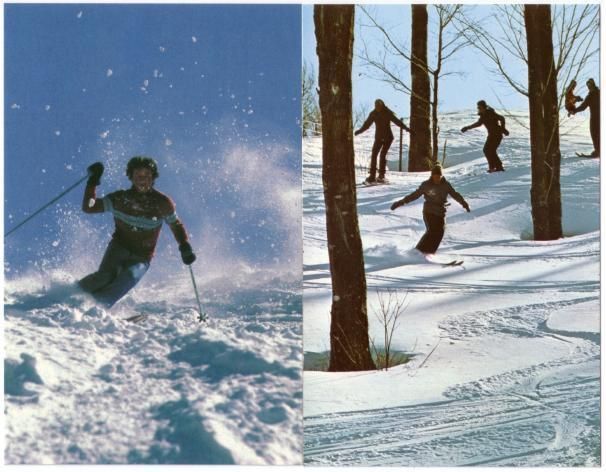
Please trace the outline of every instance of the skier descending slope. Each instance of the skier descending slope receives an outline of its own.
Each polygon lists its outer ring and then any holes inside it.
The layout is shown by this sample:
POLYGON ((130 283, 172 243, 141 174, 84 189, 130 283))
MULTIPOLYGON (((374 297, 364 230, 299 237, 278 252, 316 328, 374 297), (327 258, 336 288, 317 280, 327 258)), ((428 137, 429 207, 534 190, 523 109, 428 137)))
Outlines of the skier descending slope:
POLYGON ((77 282, 83 290, 89 293, 102 304, 108 307, 112 306, 139 282, 148 269, 154 253, 163 221, 168 224, 178 244, 183 262, 188 265, 192 264, 196 258, 189 243, 185 227, 177 217, 173 200, 153 188, 155 180, 159 175, 156 162, 152 158, 136 156, 129 160, 126 173, 133 186, 128 190, 119 190, 100 199, 96 198, 96 190, 104 170, 103 164, 99 162, 92 164, 88 169, 89 178, 85 189, 82 208, 85 213, 111 212, 114 216, 115 230, 98 270, 77 282))
POLYGON ((488 131, 488 135, 483 150, 484 154, 488 162, 489 168, 488 173, 504 171, 504 167, 497 153, 497 150, 502 140, 503 135, 508 136, 509 132, 505 127, 505 118, 494 111, 494 109, 488 106, 484 100, 477 101, 477 109, 479 117, 478 121, 461 129, 461 132, 464 133, 470 129, 476 128, 484 125, 488 131))
POLYGON ((471 212, 468 204, 460 194, 456 192, 449 182, 442 175, 442 167, 437 163, 432 169, 430 178, 422 183, 417 190, 400 200, 393 203, 391 207, 392 211, 403 205, 411 202, 417 199, 423 195, 425 198, 423 209, 423 217, 426 227, 426 231, 417 245, 416 249, 425 254, 434 254, 437 250, 443 237, 445 228, 445 220, 447 200, 448 195, 452 196, 467 212, 471 212))

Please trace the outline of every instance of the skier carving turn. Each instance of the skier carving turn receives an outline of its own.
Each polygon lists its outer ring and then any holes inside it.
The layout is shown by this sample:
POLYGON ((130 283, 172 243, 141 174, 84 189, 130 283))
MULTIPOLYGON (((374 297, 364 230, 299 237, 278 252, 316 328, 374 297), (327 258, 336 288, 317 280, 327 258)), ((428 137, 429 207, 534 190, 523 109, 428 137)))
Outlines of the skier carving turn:
POLYGON ((115 230, 106 250, 98 270, 80 280, 78 284, 85 291, 89 293, 99 302, 108 307, 112 306, 139 282, 148 269, 153 256, 163 222, 168 224, 178 244, 183 263, 190 266, 196 259, 188 240, 186 229, 176 215, 174 203, 170 198, 153 188, 156 179, 159 175, 156 162, 148 157, 137 156, 129 160, 125 174, 133 184, 130 189, 113 192, 102 198, 97 198, 96 190, 104 170, 103 164, 99 162, 92 164, 88 169, 89 178, 85 189, 82 208, 85 213, 111 212, 114 216, 115 230))
POLYGON ((423 196, 425 197, 423 209, 423 219, 426 227, 426 231, 416 246, 417 250, 426 255, 435 253, 438 249, 443 237, 445 229, 445 219, 448 194, 452 197, 469 213, 471 209, 465 200, 442 175, 442 167, 437 163, 432 169, 430 178, 422 183, 417 190, 400 200, 393 203, 391 207, 392 211, 423 196))

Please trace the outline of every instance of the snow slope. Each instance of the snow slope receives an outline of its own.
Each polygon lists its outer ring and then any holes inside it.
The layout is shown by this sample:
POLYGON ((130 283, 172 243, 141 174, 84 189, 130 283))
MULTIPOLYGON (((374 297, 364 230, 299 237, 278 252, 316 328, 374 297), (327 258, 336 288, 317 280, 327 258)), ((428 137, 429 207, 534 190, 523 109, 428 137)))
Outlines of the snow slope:
POLYGON ((207 325, 198 323, 189 273, 170 277, 162 284, 143 282, 110 312, 94 306, 91 300, 74 288, 73 280, 57 272, 44 284, 38 276, 7 281, 5 296, 5 460, 6 464, 127 463, 190 464, 298 464, 302 459, 301 299, 299 278, 258 271, 200 283, 202 303, 211 316, 207 325), (123 319, 139 312, 149 316, 137 325, 123 319))
MULTIPOLYGON (((413 249, 423 232, 422 199, 391 212, 391 203, 416 189, 429 175, 389 172, 390 186, 358 187, 358 207, 367 276, 370 335, 379 345, 383 329, 374 315, 380 293, 395 289, 409 303, 394 337, 393 348, 415 354, 411 362, 385 371, 344 373, 304 372, 305 460, 306 464, 440 466, 463 465, 598 465, 600 461, 600 253, 599 160, 577 158, 574 151, 591 151, 587 120, 577 116, 563 122, 561 143, 563 220, 565 238, 548 242, 533 242, 530 208, 530 154, 526 116, 521 112, 507 122, 511 135, 503 140, 499 153, 506 167, 505 173, 487 174, 482 149, 486 131, 478 129, 461 134, 459 128, 476 120, 472 112, 458 112, 441 116, 442 139, 448 138, 445 176, 468 201, 472 211, 467 214, 454 200, 448 209, 446 234, 434 261, 427 261, 413 249), (433 262, 464 259, 462 267, 444 267, 433 262)), ((331 295, 321 178, 321 138, 308 138, 304 143, 304 335, 306 352, 328 351, 331 295)), ((358 182, 364 179, 372 136, 370 132, 355 139, 358 182)), ((397 159, 397 141, 388 159, 397 159)))

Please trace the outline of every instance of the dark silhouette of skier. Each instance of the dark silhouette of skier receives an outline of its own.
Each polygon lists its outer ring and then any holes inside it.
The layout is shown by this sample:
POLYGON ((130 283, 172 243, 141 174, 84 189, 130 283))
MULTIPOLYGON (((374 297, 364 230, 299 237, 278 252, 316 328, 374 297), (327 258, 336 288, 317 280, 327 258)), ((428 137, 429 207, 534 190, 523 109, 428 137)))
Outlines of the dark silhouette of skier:
POLYGON ((417 190, 400 200, 393 203, 391 207, 392 211, 403 205, 411 202, 424 195, 425 199, 423 210, 423 219, 427 230, 418 243, 416 249, 425 254, 434 254, 437 250, 443 238, 445 227, 445 219, 448 194, 454 198, 467 212, 471 212, 468 204, 460 194, 456 192, 449 182, 442 175, 442 168, 438 163, 432 169, 430 178, 422 183, 417 190))
POLYGON ((386 163, 386 156, 394 138, 390 125, 392 122, 409 133, 410 130, 402 121, 395 116, 394 112, 387 107, 381 99, 375 100, 375 109, 371 112, 361 128, 355 131, 355 137, 366 131, 374 122, 375 126, 375 138, 371 154, 371 162, 369 175, 365 182, 370 183, 377 181, 381 183, 385 181, 386 163), (380 158, 379 165, 379 175, 378 179, 376 178, 377 164, 377 154, 380 158))
POLYGON ((590 132, 594 149, 590 156, 593 157, 600 157, 600 91, 593 79, 589 79, 586 84, 589 90, 588 94, 582 103, 570 112, 573 114, 583 111, 589 107, 590 111, 590 132))
POLYGON ((477 101, 477 109, 479 117, 478 121, 468 126, 463 127, 460 131, 464 133, 470 129, 479 127, 483 125, 487 128, 488 134, 483 150, 485 156, 488 162, 489 167, 488 172, 495 172, 504 171, 503 165, 497 153, 497 150, 501 142, 503 135, 507 136, 509 133, 505 127, 505 118, 494 111, 494 109, 488 106, 484 100, 477 101))
POLYGON ((109 308, 135 286, 147 271, 154 253, 162 225, 166 223, 170 228, 178 244, 183 263, 188 265, 193 263, 196 258, 188 241, 186 229, 177 216, 174 203, 169 197, 153 188, 156 179, 159 175, 156 162, 152 158, 138 156, 132 158, 128 163, 126 173, 132 184, 131 189, 114 191, 102 198, 97 198, 96 190, 104 170, 103 163, 97 162, 88 167, 89 178, 85 189, 82 206, 83 211, 87 213, 112 212, 115 223, 115 231, 102 259, 99 269, 83 278, 78 283, 83 290, 89 293, 99 302, 109 308))

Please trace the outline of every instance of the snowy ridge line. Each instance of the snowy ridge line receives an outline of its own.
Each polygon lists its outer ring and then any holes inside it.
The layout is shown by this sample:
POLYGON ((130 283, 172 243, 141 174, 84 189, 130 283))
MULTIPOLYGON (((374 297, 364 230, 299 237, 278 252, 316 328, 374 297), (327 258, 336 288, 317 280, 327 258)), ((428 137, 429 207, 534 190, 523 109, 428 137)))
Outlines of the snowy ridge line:
MULTIPOLYGON (((585 297, 581 296, 571 299, 560 300, 552 302, 536 303, 510 306, 502 309, 474 311, 467 312, 445 318, 438 326, 444 332, 443 336, 451 339, 458 340, 476 336, 484 336, 492 334, 505 332, 518 336, 537 336, 555 334, 547 326, 549 315, 556 308, 568 307, 587 302, 600 300, 596 296, 585 297), (521 314, 526 315, 521 318, 521 314)), ((575 337, 575 332, 570 332, 569 336, 575 337)))

